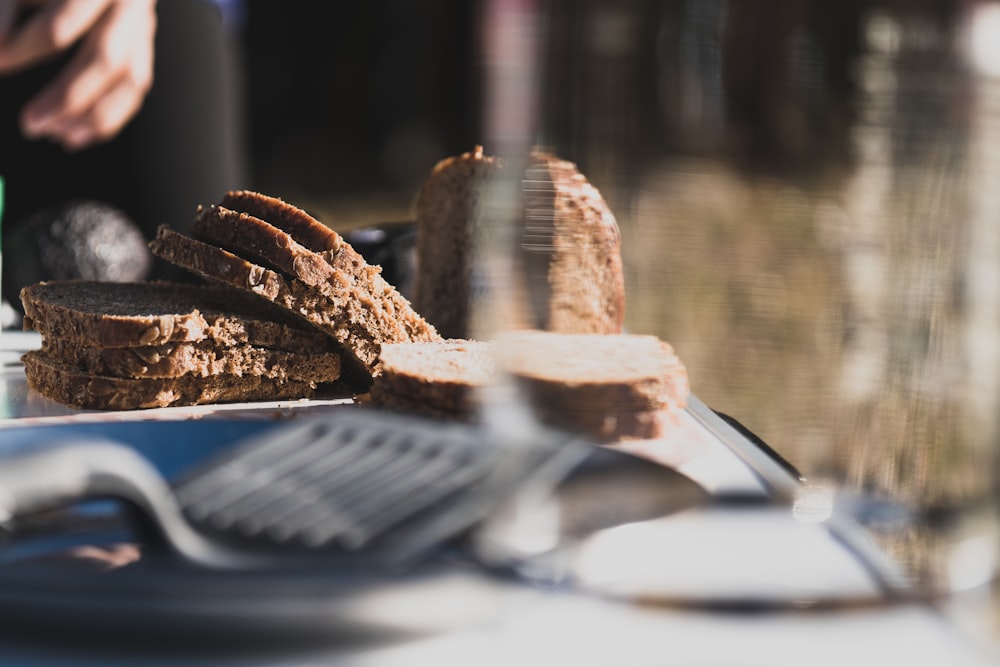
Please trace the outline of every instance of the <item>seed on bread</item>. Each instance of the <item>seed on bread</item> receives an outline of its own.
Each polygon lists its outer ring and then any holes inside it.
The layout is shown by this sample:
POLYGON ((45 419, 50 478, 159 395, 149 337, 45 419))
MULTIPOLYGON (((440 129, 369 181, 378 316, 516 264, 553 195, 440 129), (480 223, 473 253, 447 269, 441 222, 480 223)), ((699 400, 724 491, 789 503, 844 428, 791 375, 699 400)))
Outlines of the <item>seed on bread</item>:
POLYGON ((154 326, 149 328, 139 337, 139 344, 148 346, 159 340, 162 332, 158 326, 154 326))

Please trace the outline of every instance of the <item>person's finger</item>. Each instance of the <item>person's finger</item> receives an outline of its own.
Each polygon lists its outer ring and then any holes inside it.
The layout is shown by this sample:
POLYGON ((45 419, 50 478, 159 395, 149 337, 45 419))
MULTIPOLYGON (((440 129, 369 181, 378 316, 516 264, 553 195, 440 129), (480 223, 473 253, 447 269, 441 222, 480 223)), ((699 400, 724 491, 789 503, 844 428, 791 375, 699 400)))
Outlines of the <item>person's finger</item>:
POLYGON ((43 7, 0 48, 0 73, 18 70, 51 58, 72 46, 90 29, 107 10, 112 0, 57 0, 43 7))
POLYGON ((133 544, 116 544, 107 546, 82 545, 69 549, 66 555, 71 558, 89 562, 108 570, 115 569, 139 560, 141 555, 137 546, 133 544))
POLYGON ((125 5, 119 4, 100 20, 74 57, 57 77, 27 104, 21 114, 22 131, 29 137, 62 135, 64 126, 76 123, 98 103, 99 99, 115 86, 132 92, 142 101, 152 82, 152 44, 155 19, 141 16, 134 18, 127 14, 139 5, 133 0, 125 5))
POLYGON ((83 53, 78 53, 57 76, 26 104, 22 111, 20 120, 22 131, 27 137, 31 138, 53 133, 72 121, 94 105, 97 99, 113 84, 118 73, 111 71, 104 62, 91 60, 83 53))
POLYGON ((51 139, 62 145, 65 150, 74 152, 109 139, 116 135, 133 116, 141 106, 144 96, 136 87, 135 82, 124 76, 114 87, 101 96, 93 106, 49 135, 51 139))
POLYGON ((98 97, 120 77, 123 64, 114 62, 113 53, 123 49, 102 49, 104 29, 100 21, 74 56, 58 74, 34 97, 25 105, 21 115, 22 130, 26 136, 33 137, 56 131, 94 105, 98 97))

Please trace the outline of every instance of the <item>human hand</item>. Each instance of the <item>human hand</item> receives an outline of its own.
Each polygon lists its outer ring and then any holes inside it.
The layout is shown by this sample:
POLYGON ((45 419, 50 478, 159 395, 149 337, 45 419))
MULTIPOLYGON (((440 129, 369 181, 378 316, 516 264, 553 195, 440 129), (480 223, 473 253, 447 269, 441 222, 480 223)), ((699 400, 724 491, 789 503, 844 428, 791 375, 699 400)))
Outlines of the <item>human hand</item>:
POLYGON ((15 72, 58 56, 79 42, 79 48, 63 69, 24 106, 19 119, 22 133, 29 138, 46 138, 62 145, 66 150, 75 151, 114 137, 139 110, 153 80, 154 39, 156 27, 155 0, 0 0, 0 76, 15 72), (21 9, 37 6, 38 11, 17 27, 13 26, 21 9))
POLYGON ((62 551, 45 553, 38 556, 30 556, 25 560, 35 565, 55 565, 61 568, 70 567, 108 572, 140 561, 142 556, 139 546, 134 543, 117 543, 106 545, 82 545, 74 546, 62 551))

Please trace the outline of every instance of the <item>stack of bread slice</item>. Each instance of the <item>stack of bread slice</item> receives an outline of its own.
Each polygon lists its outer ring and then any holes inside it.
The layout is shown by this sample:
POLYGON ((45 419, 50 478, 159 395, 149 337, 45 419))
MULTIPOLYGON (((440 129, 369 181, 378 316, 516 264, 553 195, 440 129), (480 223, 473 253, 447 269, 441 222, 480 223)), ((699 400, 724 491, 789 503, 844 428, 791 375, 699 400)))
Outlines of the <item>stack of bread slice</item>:
POLYGON ((313 396, 318 386, 338 380, 341 372, 341 354, 327 337, 280 314, 263 312, 255 303, 217 287, 163 282, 123 283, 74 280, 34 284, 21 290, 25 327, 40 332, 43 346, 22 356, 29 386, 47 397, 77 408, 124 410, 237 401, 294 399, 313 396))
POLYGON ((435 329, 414 312, 407 300, 335 232, 294 205, 251 191, 227 192, 219 204, 198 208, 190 237, 163 226, 149 246, 156 255, 207 280, 208 284, 61 281, 31 285, 21 291, 26 326, 42 333, 42 348, 23 355, 28 384, 44 395, 76 408, 129 409, 225 402, 309 398, 322 388, 331 396, 346 397, 367 392, 379 370, 382 343, 441 340, 435 329))
POLYGON ((352 393, 365 393, 380 370, 380 350, 384 343, 441 340, 438 331, 413 310, 408 300, 382 278, 379 267, 369 265, 340 235, 299 208, 273 197, 247 191, 228 192, 219 204, 199 209, 190 237, 162 225, 150 247, 156 256, 210 280, 252 295, 278 307, 327 334, 338 343, 344 354, 344 379, 352 388, 352 393))
POLYGON ((541 423, 603 443, 662 437, 669 427, 677 411, 685 406, 689 391, 686 369, 669 344, 653 336, 622 334, 572 334, 535 330, 510 331, 491 342, 455 340, 427 343, 386 345, 382 351, 382 374, 377 378, 370 394, 372 403, 381 407, 440 419, 475 420, 479 415, 481 390, 496 383, 501 372, 509 375, 536 420, 541 423))

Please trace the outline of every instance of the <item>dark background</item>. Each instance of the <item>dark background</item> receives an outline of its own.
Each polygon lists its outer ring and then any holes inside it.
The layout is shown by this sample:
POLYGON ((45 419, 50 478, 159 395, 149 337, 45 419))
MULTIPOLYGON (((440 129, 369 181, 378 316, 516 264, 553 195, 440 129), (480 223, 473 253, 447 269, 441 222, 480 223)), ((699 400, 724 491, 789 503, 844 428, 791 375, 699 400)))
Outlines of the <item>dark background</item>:
POLYGON ((247 132, 252 183, 259 188, 317 200, 341 197, 355 197, 414 189, 438 159, 470 149, 479 138, 479 84, 476 39, 477 3, 460 0, 388 0, 358 3, 318 3, 301 0, 274 2, 249 0, 241 36, 245 87, 247 132))
MULTIPOLYGON (((851 168, 849 128, 855 119, 856 65, 862 50, 862 25, 873 11, 887 12, 905 22, 908 14, 948 25, 968 2, 948 0, 543 0, 534 4, 540 12, 541 55, 537 142, 579 165, 591 180, 609 190, 626 184, 649 163, 673 155, 720 157, 746 170, 796 180, 826 178, 851 168)), ((483 143, 482 31, 484 3, 455 0, 396 0, 330 5, 297 0, 279 3, 249 0, 241 34, 250 161, 254 186, 312 200, 413 191, 437 160, 483 143)))
MULTIPOLYGON (((182 44, 158 54, 157 78, 143 111, 121 138, 128 154, 103 146, 62 161, 57 147, 34 141, 21 156, 16 118, 22 104, 43 79, 36 71, 21 79, 5 78, 0 107, 0 172, 9 177, 7 223, 14 223, 58 195, 89 196, 123 206, 148 231, 163 222, 181 226, 195 203, 213 202, 227 186, 251 187, 313 205, 356 198, 366 204, 389 197, 391 211, 405 213, 405 203, 437 160, 487 142, 482 128, 484 2, 461 0, 377 0, 361 3, 247 0, 223 40, 191 15, 210 10, 201 0, 162 2, 160 38, 182 44), (228 166, 230 148, 212 138, 231 134, 239 145, 233 152, 242 167, 236 177, 212 178, 228 166), (219 89, 222 48, 230 62, 233 90, 219 89), (53 169, 58 162, 71 163, 66 173, 53 169)), ((798 179, 850 165, 848 128, 852 122, 860 25, 874 8, 902 15, 912 11, 945 23, 966 3, 949 0, 538 0, 540 47, 537 143, 578 164, 587 177, 610 191, 643 170, 646 164, 670 155, 721 156, 746 168, 798 179)))
MULTIPOLYGON (((230 187, 250 187, 303 206, 336 229, 409 218, 419 185, 437 161, 482 144, 492 153, 483 129, 484 87, 483 70, 484 2, 461 0, 374 0, 362 3, 249 0, 221 38, 204 17, 210 6, 200 0, 163 0, 161 10, 156 81, 141 113, 115 142, 70 157, 45 142, 23 142, 15 120, 23 102, 60 63, 5 80, 0 105, 0 173, 8 180, 4 235, 38 210, 74 198, 92 198, 123 208, 149 237, 161 223, 184 229, 198 205, 213 203, 230 187)), ((853 73, 862 49, 860 34, 866 16, 876 9, 905 20, 908 13, 946 25, 967 2, 940 0, 539 0, 538 144, 576 164, 621 213, 631 187, 652 163, 681 156, 723 160, 736 168, 801 182, 850 173, 856 85, 853 73)), ((913 121, 933 127, 947 111, 929 106, 913 121)), ((931 73, 948 65, 936 52, 931 61, 910 63, 931 73)), ((17 300, 13 280, 4 286, 10 300, 17 300)), ((8 257, 18 253, 6 243, 8 257)))

